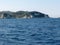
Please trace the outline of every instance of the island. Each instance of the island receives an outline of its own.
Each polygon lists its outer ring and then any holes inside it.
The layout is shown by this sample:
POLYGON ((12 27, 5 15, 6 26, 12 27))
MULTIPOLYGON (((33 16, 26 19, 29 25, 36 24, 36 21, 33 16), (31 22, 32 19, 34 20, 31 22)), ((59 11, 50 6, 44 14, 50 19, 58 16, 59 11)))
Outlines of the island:
POLYGON ((20 18, 48 18, 50 17, 46 14, 36 11, 18 11, 14 12, 8 11, 1 11, 0 14, 0 19, 6 19, 17 18, 15 19, 20 18))

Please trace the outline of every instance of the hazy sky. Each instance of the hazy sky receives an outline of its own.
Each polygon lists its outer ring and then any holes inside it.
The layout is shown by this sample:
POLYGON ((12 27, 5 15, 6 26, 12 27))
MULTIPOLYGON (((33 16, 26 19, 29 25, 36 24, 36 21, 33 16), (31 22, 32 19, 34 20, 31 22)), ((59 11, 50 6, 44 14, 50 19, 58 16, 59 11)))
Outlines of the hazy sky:
POLYGON ((0 11, 9 11, 7 10, 12 11, 17 11, 21 10, 30 11, 37 11, 47 14, 49 14, 50 17, 60 17, 60 0, 0 0, 0 11))

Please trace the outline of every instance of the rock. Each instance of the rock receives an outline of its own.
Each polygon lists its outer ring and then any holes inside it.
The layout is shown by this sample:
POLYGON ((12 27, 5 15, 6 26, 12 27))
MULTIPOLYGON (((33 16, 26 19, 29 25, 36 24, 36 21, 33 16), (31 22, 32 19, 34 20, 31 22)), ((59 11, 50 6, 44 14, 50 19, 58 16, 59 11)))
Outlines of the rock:
POLYGON ((49 16, 40 12, 34 11, 29 12, 27 11, 19 11, 15 12, 7 11, 3 11, 1 12, 0 13, 0 18, 9 18, 7 19, 14 18, 49 18, 49 16))
POLYGON ((31 14, 33 18, 46 18, 50 16, 47 15, 36 11, 33 11, 29 13, 31 14))

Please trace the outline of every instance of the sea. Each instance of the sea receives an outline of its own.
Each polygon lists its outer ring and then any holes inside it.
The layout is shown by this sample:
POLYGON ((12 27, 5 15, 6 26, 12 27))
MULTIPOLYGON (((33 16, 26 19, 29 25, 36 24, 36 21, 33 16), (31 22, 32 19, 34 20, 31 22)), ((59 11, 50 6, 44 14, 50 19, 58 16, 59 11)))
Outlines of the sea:
POLYGON ((0 19, 0 45, 60 45, 60 18, 32 18, 30 19, 0 19))

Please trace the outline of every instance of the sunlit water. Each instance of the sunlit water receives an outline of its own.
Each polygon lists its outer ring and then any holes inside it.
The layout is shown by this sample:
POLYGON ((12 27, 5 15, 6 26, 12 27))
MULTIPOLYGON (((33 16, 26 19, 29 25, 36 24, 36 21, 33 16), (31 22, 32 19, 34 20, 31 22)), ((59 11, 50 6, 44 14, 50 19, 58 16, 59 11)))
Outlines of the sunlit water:
POLYGON ((30 19, 0 19, 0 45, 60 45, 60 19, 58 18, 55 19, 51 18, 34 18, 30 19))

